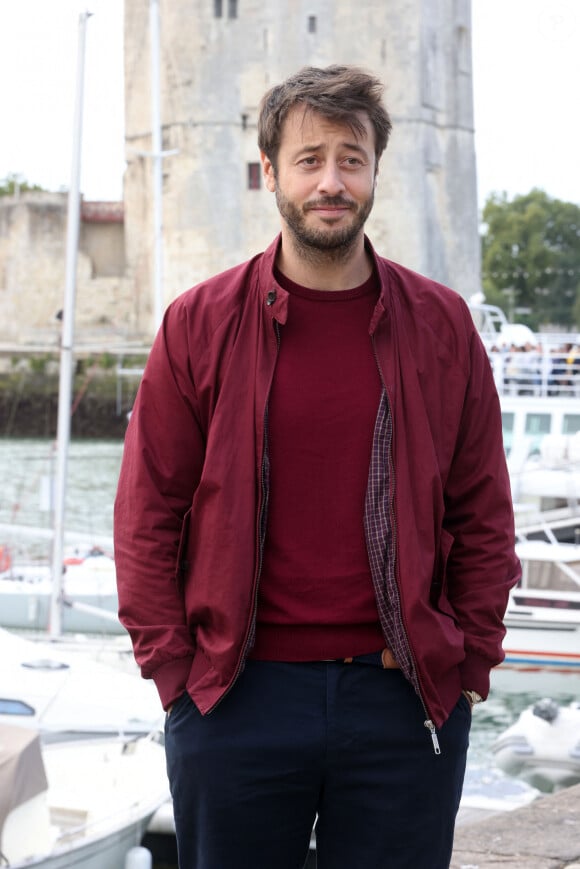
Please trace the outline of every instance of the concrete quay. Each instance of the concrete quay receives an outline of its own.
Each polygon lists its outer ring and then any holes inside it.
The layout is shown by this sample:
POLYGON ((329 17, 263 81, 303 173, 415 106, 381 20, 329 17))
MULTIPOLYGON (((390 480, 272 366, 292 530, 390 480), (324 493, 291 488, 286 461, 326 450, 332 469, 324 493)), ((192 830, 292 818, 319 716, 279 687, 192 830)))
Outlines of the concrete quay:
POLYGON ((580 869, 580 784, 553 794, 542 796, 523 808, 490 816, 482 820, 462 823, 457 826, 453 853, 450 869, 580 869))

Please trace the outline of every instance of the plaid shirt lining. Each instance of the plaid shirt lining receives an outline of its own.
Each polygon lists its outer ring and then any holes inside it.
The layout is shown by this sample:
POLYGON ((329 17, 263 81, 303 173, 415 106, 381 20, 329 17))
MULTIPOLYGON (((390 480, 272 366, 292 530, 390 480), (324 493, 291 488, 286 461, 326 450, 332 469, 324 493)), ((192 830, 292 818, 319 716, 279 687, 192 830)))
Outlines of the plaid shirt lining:
POLYGON ((395 518, 392 510, 395 482, 391 453, 393 426, 386 390, 383 388, 374 430, 370 468, 365 504, 364 523, 371 574, 377 603, 380 622, 388 645, 403 673, 420 695, 419 685, 402 617, 399 591, 395 574, 396 566, 396 533, 395 518))

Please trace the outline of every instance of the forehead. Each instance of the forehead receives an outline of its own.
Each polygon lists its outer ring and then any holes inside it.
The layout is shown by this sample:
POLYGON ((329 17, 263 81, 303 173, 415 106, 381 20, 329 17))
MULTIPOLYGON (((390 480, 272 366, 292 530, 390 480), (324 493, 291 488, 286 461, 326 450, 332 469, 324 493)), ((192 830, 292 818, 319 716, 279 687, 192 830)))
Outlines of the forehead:
POLYGON ((337 141, 345 145, 349 144, 372 151, 374 147, 374 131, 368 115, 364 112, 356 112, 356 118, 363 127, 364 132, 360 132, 352 128, 349 124, 336 121, 328 118, 316 111, 304 106, 294 106, 288 113, 283 122, 280 141, 281 147, 299 148, 304 147, 312 147, 327 144, 331 141, 337 141))

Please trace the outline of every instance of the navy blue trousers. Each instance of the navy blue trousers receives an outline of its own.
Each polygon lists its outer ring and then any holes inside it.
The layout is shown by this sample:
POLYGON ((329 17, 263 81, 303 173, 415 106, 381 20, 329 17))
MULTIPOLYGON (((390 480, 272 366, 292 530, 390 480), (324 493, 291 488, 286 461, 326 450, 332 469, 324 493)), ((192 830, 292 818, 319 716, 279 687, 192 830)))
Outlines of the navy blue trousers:
POLYGON ((449 869, 455 821, 463 784, 471 716, 470 705, 463 695, 438 735, 442 754, 435 754, 420 700, 400 672, 358 663, 347 664, 335 662, 293 663, 249 661, 235 686, 210 715, 202 716, 186 693, 177 701, 165 723, 167 766, 173 799, 180 869, 302 869, 307 858, 310 835, 316 819, 317 869, 449 869))

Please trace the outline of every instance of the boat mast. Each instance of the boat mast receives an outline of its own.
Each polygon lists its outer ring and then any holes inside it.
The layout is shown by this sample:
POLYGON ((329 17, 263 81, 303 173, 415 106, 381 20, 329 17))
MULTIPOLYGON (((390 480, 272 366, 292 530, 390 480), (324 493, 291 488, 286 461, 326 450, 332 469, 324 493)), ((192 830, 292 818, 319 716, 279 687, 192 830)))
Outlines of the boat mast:
POLYGON ((66 500, 67 463, 70 436, 73 371, 73 353, 77 263, 80 219, 80 175, 86 32, 86 26, 91 13, 85 10, 79 14, 77 61, 76 94, 74 112, 73 141, 70 188, 68 198, 66 249, 65 289, 61 333, 59 387, 53 526, 52 567, 52 588, 50 608, 49 635, 57 638, 62 632, 62 611, 64 544, 64 527, 66 500))
POLYGON ((156 333, 161 323, 163 312, 163 262, 162 239, 163 224, 162 211, 162 163, 163 159, 160 112, 160 45, 159 0, 150 0, 150 50, 151 72, 151 101, 152 147, 151 151, 153 170, 153 205, 154 251, 154 330, 156 333))

